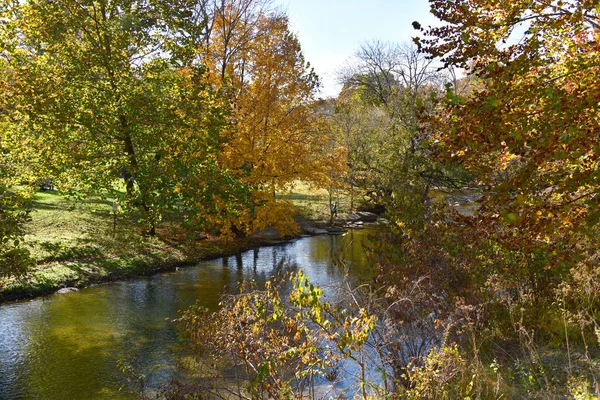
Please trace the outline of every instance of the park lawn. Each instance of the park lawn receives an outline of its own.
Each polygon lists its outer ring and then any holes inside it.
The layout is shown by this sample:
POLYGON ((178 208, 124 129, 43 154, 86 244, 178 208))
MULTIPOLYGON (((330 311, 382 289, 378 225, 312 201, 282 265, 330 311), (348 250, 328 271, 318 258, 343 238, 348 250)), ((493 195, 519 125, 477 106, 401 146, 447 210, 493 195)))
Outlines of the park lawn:
POLYGON ((111 258, 122 255, 128 255, 139 250, 145 245, 138 237, 137 228, 131 219, 117 216, 117 223, 113 232, 113 219, 111 203, 109 200, 94 199, 77 202, 68 199, 55 192, 41 192, 36 194, 35 198, 32 204, 31 221, 28 225, 25 240, 38 264, 84 259, 101 256, 111 258))

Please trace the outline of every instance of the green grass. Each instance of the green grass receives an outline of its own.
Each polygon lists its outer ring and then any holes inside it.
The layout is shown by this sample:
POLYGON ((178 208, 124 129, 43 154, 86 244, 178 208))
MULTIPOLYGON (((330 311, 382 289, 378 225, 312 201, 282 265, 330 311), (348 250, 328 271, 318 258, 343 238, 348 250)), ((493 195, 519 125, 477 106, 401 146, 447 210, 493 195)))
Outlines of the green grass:
POLYGON ((157 237, 151 238, 140 235, 140 230, 133 219, 119 215, 115 226, 112 211, 112 204, 109 200, 95 199, 77 202, 68 199, 55 192, 41 192, 36 194, 32 204, 31 221, 27 224, 24 242, 38 264, 26 277, 0 282, 0 300, 19 298, 53 292, 62 287, 73 286, 81 287, 92 283, 145 274, 193 261, 180 250, 157 237))
POLYGON ((75 202, 54 193, 37 193, 32 206, 31 221, 28 225, 25 240, 31 247, 31 251, 38 263, 43 264, 50 262, 70 260, 74 261, 100 257, 109 258, 128 256, 160 250, 162 246, 158 241, 142 237, 139 233, 139 229, 132 219, 117 215, 117 223, 113 226, 112 203, 107 200, 93 199, 80 202, 75 202))
MULTIPOLYGON (((329 221, 330 216, 329 201, 329 196, 327 190, 323 189, 315 189, 303 182, 298 181, 294 185, 294 187, 291 193, 281 195, 280 197, 291 201, 301 215, 308 219, 318 221, 329 221)), ((333 196, 333 201, 338 203, 338 218, 341 219, 351 212, 351 203, 350 198, 347 194, 339 192, 333 196)))

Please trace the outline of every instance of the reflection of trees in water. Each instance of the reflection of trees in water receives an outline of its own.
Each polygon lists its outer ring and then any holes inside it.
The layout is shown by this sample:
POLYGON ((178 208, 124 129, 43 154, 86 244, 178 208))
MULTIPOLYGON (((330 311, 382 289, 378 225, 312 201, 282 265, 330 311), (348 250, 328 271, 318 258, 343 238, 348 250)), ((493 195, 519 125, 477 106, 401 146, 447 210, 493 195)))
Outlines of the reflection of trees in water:
POLYGON ((257 248, 253 250, 253 269, 255 273, 257 269, 257 263, 259 258, 260 250, 261 249, 257 248))
MULTIPOLYGON (((114 394, 114 398, 125 398, 125 392, 119 393, 118 386, 125 384, 125 379, 116 367, 114 354, 123 354, 123 349, 119 344, 131 329, 121 321, 116 321, 111 318, 111 312, 121 300, 119 291, 113 296, 102 288, 98 288, 96 295, 62 296, 52 296, 49 301, 36 300, 30 304, 41 309, 34 315, 27 315, 23 322, 27 333, 26 339, 19 348, 13 350, 19 353, 20 367, 13 377, 7 376, 0 377, 0 387, 17 389, 23 398, 63 399, 80 397, 83 393, 90 397, 100 397, 114 394)), ((20 398, 10 395, 4 398, 20 398)))

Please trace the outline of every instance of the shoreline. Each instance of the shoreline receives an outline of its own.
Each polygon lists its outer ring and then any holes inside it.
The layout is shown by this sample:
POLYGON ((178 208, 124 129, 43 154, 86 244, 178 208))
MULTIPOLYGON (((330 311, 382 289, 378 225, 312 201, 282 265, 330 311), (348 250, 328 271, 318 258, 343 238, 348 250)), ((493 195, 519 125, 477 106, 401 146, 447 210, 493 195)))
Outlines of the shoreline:
POLYGON ((0 305, 29 300, 53 294, 63 289, 82 289, 94 285, 150 276, 161 273, 173 271, 178 268, 192 266, 202 262, 236 255, 253 249, 278 245, 288 243, 301 238, 329 234, 340 234, 346 231, 337 229, 327 231, 327 228, 317 228, 323 224, 318 221, 311 221, 310 227, 303 226, 299 234, 289 238, 281 239, 272 239, 260 237, 254 237, 234 239, 229 242, 218 240, 209 241, 205 240, 191 244, 180 244, 168 245, 166 251, 140 255, 128 258, 120 257, 111 258, 107 257, 101 257, 84 260, 68 260, 39 265, 30 276, 12 281, 5 287, 0 286, 0 305), (56 276, 49 280, 43 276, 51 273, 56 276), (201 245, 211 245, 208 249, 201 245), (120 267, 109 267, 112 265, 120 265, 120 267))

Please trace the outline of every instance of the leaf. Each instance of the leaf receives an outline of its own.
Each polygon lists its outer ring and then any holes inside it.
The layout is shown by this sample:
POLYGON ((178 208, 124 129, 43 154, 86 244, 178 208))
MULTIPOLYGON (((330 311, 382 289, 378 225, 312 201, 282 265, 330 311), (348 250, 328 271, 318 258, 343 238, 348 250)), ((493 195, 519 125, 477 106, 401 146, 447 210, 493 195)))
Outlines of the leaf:
POLYGON ((598 223, 600 220, 600 209, 589 214, 588 215, 586 218, 586 222, 587 226, 591 228, 598 224, 598 223))

